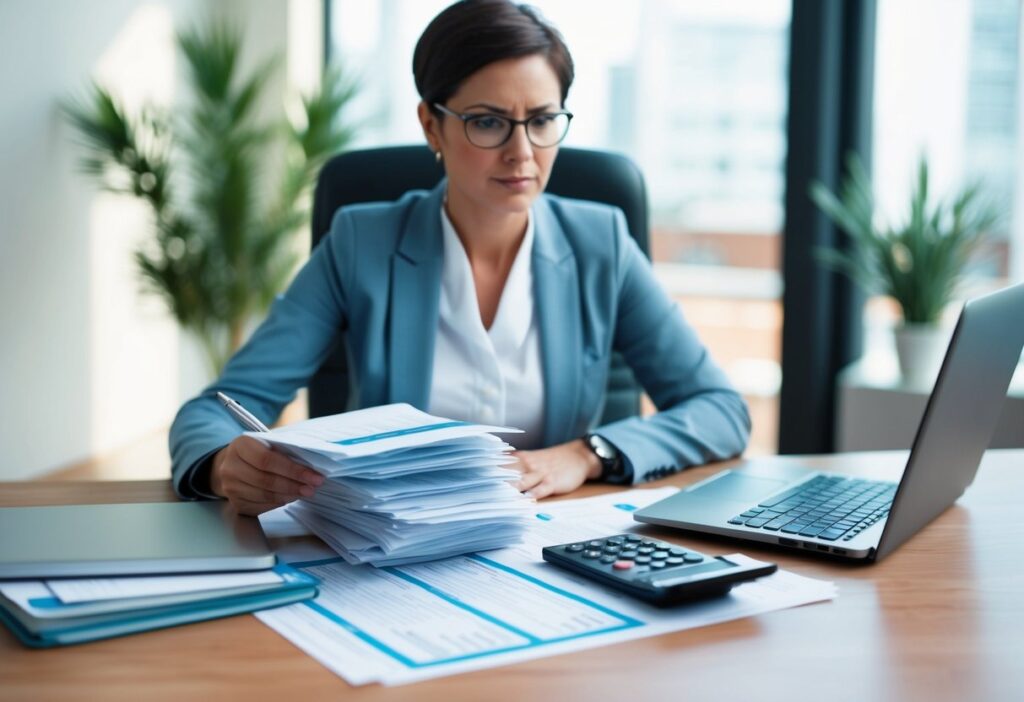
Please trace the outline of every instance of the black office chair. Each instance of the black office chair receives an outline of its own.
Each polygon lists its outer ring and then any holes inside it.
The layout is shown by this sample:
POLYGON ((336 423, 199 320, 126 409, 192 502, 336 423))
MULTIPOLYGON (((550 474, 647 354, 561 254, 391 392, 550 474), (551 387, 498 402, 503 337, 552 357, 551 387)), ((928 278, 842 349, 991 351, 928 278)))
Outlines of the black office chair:
MULTIPOLYGON (((335 211, 342 206, 358 203, 395 200, 411 189, 431 189, 445 174, 426 145, 379 148, 343 153, 332 158, 321 171, 315 191, 312 216, 312 247, 316 246, 329 227, 335 211)), ((562 147, 555 163, 546 191, 552 194, 614 205, 623 210, 631 234, 643 252, 648 255, 649 229, 645 182, 637 166, 625 156, 605 152, 562 147)), ((310 381, 308 389, 309 413, 311 417, 329 415, 355 408, 354 384, 349 383, 347 355, 343 339, 339 339, 339 345, 310 381)), ((631 371, 619 355, 614 354, 611 363, 606 403, 601 424, 639 414, 641 390, 631 371)))

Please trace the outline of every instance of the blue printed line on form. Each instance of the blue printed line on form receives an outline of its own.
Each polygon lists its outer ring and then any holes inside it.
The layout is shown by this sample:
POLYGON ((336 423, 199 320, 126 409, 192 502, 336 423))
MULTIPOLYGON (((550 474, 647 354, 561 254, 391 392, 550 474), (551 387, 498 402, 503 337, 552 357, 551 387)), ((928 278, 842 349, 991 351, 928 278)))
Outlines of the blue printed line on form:
MULTIPOLYGON (((619 619, 621 623, 607 628, 567 635, 545 640, 530 636, 528 643, 421 662, 412 660, 315 601, 306 601, 301 603, 344 629, 364 642, 408 668, 418 669, 498 655, 518 650, 529 649, 575 639, 603 634, 646 625, 640 621, 558 588, 517 570, 478 555, 473 555, 469 558, 512 574, 619 619)), ((383 569, 413 584, 478 616, 483 613, 477 611, 441 592, 436 588, 392 567, 383 569)), ((513 631, 517 629, 489 615, 483 615, 486 620, 513 631)))
MULTIPOLYGON (((608 608, 570 592, 552 585, 544 581, 478 554, 467 556, 476 561, 519 577, 531 583, 567 598, 579 602, 624 622, 624 626, 605 630, 598 632, 613 631, 619 628, 626 628, 643 625, 643 622, 608 608)), ((575 635, 568 638, 576 638, 575 635)))
POLYGON ((46 596, 48 597, 29 598, 27 603, 31 606, 40 609, 57 609, 68 606, 56 597, 46 596))
POLYGON ((408 667, 420 667, 416 662, 363 631, 331 610, 321 605, 314 600, 300 602, 305 606, 338 625, 350 633, 374 648, 408 667))
POLYGON ((333 443, 344 446, 350 445, 354 445, 406 435, 461 426, 468 426, 469 422, 456 421, 453 421, 395 430, 359 437, 335 441, 333 443))
POLYGON ((521 637, 525 639, 532 644, 540 643, 541 639, 508 623, 504 622, 489 614, 460 600, 412 575, 388 566, 385 570, 395 576, 400 578, 425 590, 445 601, 470 613, 486 621, 521 637))
POLYGON ((291 562, 287 564, 294 568, 306 568, 340 562, 345 562, 345 558, 339 557, 332 557, 321 559, 306 561, 291 562))

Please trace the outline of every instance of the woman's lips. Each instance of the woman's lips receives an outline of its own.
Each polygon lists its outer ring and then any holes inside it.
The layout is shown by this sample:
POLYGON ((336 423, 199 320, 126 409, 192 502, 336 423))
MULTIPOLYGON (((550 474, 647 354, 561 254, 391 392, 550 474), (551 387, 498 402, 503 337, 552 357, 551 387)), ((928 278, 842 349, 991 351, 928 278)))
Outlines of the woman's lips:
POLYGON ((513 177, 509 178, 495 178, 495 180, 505 188, 515 191, 521 191, 525 190, 531 186, 535 179, 531 177, 513 177))

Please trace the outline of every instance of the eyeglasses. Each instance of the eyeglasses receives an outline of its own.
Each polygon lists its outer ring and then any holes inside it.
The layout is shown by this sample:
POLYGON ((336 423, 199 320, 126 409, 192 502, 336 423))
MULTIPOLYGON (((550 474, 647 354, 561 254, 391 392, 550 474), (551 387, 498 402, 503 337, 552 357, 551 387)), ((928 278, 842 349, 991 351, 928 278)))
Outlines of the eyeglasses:
POLYGON ((566 136, 573 113, 563 111, 537 114, 523 120, 517 120, 507 117, 490 113, 457 113, 437 103, 433 103, 435 108, 445 114, 460 119, 463 123, 466 136, 470 143, 480 148, 490 149, 502 146, 510 139, 514 128, 518 125, 523 125, 529 142, 539 148, 548 148, 559 144, 566 136))

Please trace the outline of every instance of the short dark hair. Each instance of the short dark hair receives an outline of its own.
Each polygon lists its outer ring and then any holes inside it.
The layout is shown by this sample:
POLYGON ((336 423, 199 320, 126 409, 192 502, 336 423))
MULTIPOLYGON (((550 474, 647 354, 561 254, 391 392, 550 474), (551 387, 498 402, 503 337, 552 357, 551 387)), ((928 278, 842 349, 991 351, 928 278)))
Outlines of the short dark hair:
POLYGON ((496 61, 538 54, 545 57, 558 78, 561 89, 561 102, 563 107, 575 74, 573 61, 561 34, 543 19, 534 8, 505 0, 460 0, 444 10, 431 21, 417 42, 413 58, 413 70, 416 86, 422 100, 434 111, 433 103, 445 104, 467 78, 480 69, 496 61))

